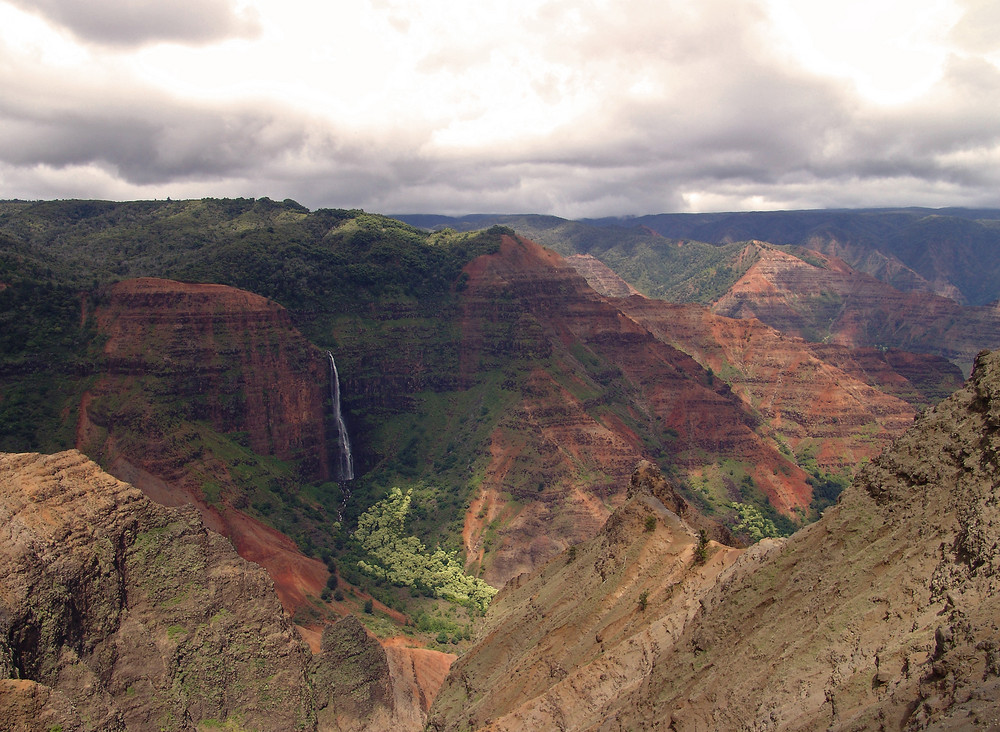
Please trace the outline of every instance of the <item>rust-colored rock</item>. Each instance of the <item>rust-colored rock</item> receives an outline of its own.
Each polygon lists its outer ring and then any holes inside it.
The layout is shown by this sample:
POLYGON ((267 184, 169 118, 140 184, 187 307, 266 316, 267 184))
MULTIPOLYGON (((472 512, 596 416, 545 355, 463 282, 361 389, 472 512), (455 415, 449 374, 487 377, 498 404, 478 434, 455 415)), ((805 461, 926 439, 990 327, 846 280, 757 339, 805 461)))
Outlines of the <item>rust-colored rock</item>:
POLYGON ((7 682, 0 697, 6 707, 0 714, 15 729, 23 728, 9 714, 26 713, 68 722, 70 729, 192 729, 201 722, 247 719, 270 729, 290 729, 309 714, 311 695, 304 672, 311 657, 285 616, 264 570, 239 558, 226 538, 205 529, 194 510, 166 508, 149 501, 140 491, 109 476, 76 451, 52 455, 0 455, 0 520, 4 534, 0 547, 0 579, 5 665, 9 674, 45 688, 7 682), (66 700, 79 719, 66 718, 66 700), (269 695, 268 689, 279 689, 281 695, 269 695))
POLYGON ((515 354, 540 364, 525 376, 524 397, 494 434, 485 478, 466 519, 466 550, 471 558, 482 556, 485 525, 498 517, 504 524, 484 577, 496 585, 538 565, 567 546, 591 535, 623 497, 622 490, 636 461, 656 457, 636 432, 639 425, 663 443, 671 461, 684 470, 699 470, 704 464, 731 458, 747 465, 758 485, 778 510, 789 513, 809 505, 811 490, 805 473, 757 432, 759 422, 721 379, 712 380, 694 359, 662 340, 595 291, 559 255, 524 239, 504 236, 499 253, 481 257, 467 265, 468 283, 462 298, 463 332, 460 374, 470 381, 477 369, 501 364, 515 354), (517 486, 521 465, 532 465, 538 485, 517 486), (505 492, 515 495, 520 505, 511 509, 499 497, 505 492), (615 404, 602 400, 609 389, 615 389, 615 404))
POLYGON ((1000 346, 1000 315, 993 307, 963 307, 951 299, 924 292, 902 292, 870 276, 857 272, 837 257, 810 252, 806 255, 810 262, 760 242, 747 245, 756 253, 756 261, 747 271, 712 307, 714 313, 739 318, 755 317, 785 334, 799 336, 811 341, 853 346, 890 347, 945 356, 966 372, 980 348, 1000 346))
POLYGON ((289 614, 305 604, 307 595, 319 596, 328 574, 322 562, 303 556, 290 539, 237 509, 242 494, 225 462, 206 449, 197 424, 207 422, 218 432, 245 435, 246 445, 256 453, 298 462, 304 480, 329 478, 329 462, 326 438, 328 374, 326 357, 294 328, 285 309, 256 295, 230 287, 145 278, 116 283, 96 314, 99 331, 105 336, 106 370, 82 400, 76 446, 105 465, 110 472, 144 490, 151 498, 167 506, 196 505, 207 525, 231 539, 243 557, 267 567, 289 614))
POLYGON ((766 540, 744 551, 709 546, 703 565, 695 560, 692 534, 672 513, 658 512, 655 529, 647 532, 644 516, 663 505, 637 489, 596 538, 553 560, 534 575, 516 578, 495 600, 481 641, 456 663, 430 715, 434 730, 609 729, 732 730, 993 729, 1000 719, 1000 583, 998 486, 1000 475, 1000 354, 983 354, 965 388, 923 415, 892 449, 871 462, 821 519, 784 541, 766 540))
POLYGON ((150 278, 119 282, 110 288, 109 301, 96 311, 99 330, 106 338, 104 349, 109 371, 94 392, 104 395, 127 387, 138 378, 151 377, 162 380, 171 399, 185 400, 191 407, 190 419, 207 419, 219 432, 244 432, 254 453, 302 461, 304 475, 317 480, 329 477, 325 430, 326 416, 324 405, 328 388, 327 365, 323 355, 294 329, 287 311, 272 302, 248 292, 221 285, 193 284, 150 278))
POLYGON ((600 260, 590 254, 577 254, 566 257, 566 261, 579 273, 596 292, 606 297, 626 297, 639 294, 637 290, 618 275, 613 270, 600 260))
POLYGON ((858 464, 877 455, 911 424, 917 408, 956 389, 961 383, 961 372, 941 357, 851 348, 832 344, 815 344, 777 331, 754 318, 736 319, 720 316, 699 305, 669 303, 637 296, 614 303, 662 340, 686 352, 718 378, 724 380, 743 401, 765 419, 774 436, 794 452, 812 451, 820 469, 836 473, 853 471, 858 464))
POLYGON ((193 506, 175 508, 158 505, 133 487, 110 476, 76 450, 54 455, 0 454, 0 724, 0 729, 110 731, 161 729, 190 731, 230 725, 248 729, 398 732, 423 729, 428 710, 454 655, 395 646, 385 649, 351 616, 325 629, 319 653, 313 656, 284 611, 265 570, 239 557, 228 540, 205 527, 193 506))

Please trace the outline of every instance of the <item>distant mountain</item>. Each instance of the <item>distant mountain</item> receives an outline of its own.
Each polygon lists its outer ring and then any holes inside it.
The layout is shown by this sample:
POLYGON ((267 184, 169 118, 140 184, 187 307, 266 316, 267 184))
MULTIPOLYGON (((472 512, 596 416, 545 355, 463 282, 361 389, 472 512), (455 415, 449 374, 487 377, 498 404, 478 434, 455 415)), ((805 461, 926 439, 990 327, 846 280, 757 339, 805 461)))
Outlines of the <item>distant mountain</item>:
MULTIPOLYGON (((476 233, 424 233, 398 221, 358 211, 306 211, 292 201, 212 200, 113 204, 75 201, 0 204, 0 231, 7 231, 0 316, 6 323, 0 390, 0 445, 9 450, 81 448, 107 468, 167 503, 196 502, 207 522, 232 538, 247 556, 264 557, 255 528, 268 523, 323 560, 340 555, 338 575, 403 608, 414 604, 400 592, 372 585, 357 571, 358 549, 333 527, 339 520, 349 533, 357 517, 395 485, 414 489, 413 525, 425 542, 464 550, 470 568, 498 585, 590 534, 622 499, 618 488, 638 459, 656 461, 680 480, 693 504, 731 526, 738 520, 734 502, 757 506, 785 533, 817 513, 859 461, 873 456, 906 425, 915 412, 955 385, 959 373, 941 360, 854 354, 846 349, 822 352, 768 328, 713 316, 701 306, 679 311, 660 300, 610 300, 590 287, 577 266, 604 292, 630 293, 594 255, 564 259, 503 227, 476 233), (336 357, 359 478, 348 487, 335 482, 329 468, 334 459, 326 350, 336 357)), ((684 245, 641 231, 632 250, 646 255, 673 287, 719 297, 762 256, 744 245, 684 245)), ((288 557, 274 571, 280 594, 292 613, 324 589, 324 566, 288 557)), ((593 251, 629 253, 613 230, 527 216, 539 234, 557 238, 561 229, 598 234, 593 251)))
POLYGON ((1000 299, 1000 209, 909 209, 791 211, 712 214, 664 214, 623 219, 601 219, 586 222, 601 226, 644 227, 669 238, 724 243, 757 239, 780 245, 796 245, 839 257, 855 268, 905 291, 920 290, 951 298, 964 305, 984 305, 1000 299))
MULTIPOLYGON (((209 200, 113 203, 96 201, 0 202, 0 450, 17 453, 79 449, 116 477, 132 483, 161 504, 194 504, 203 525, 229 536, 241 556, 267 568, 282 605, 313 652, 323 652, 325 628, 351 613, 386 641, 378 648, 358 625, 336 626, 379 664, 383 651, 419 703, 402 728, 422 728, 435 684, 484 620, 479 607, 441 598, 418 576, 378 568, 356 532, 387 495, 406 495, 404 515, 391 515, 407 556, 435 557, 498 587, 592 537, 627 499, 627 478, 640 460, 656 465, 678 488, 658 500, 709 539, 735 547, 807 525, 835 500, 857 466, 871 459, 962 378, 959 368, 939 356, 897 350, 891 337, 968 358, 976 336, 966 323, 972 309, 924 292, 900 293, 829 255, 757 242, 720 245, 668 239, 649 229, 629 231, 543 217, 515 217, 485 229, 425 231, 396 220, 355 210, 308 210, 293 201, 209 200), (335 357, 343 419, 352 440, 356 479, 337 480, 340 424, 333 414, 330 353, 335 357), (849 327, 873 313, 894 313, 903 295, 913 301, 903 318, 868 330, 849 327), (511 228, 514 224, 558 245, 566 257, 511 228), (644 288, 685 303, 634 294, 644 288), (928 303, 946 303, 930 321, 928 303)), ((51 653, 81 653, 84 645, 55 644, 51 653)))
POLYGON ((780 330, 811 340, 879 348, 895 348, 946 356, 967 372, 978 349, 1000 347, 1000 315, 992 304, 1000 297, 1000 210, 929 209, 804 211, 705 214, 665 214, 639 217, 574 221, 538 216, 421 217, 424 226, 462 228, 499 222, 565 255, 584 254, 596 257, 632 286, 650 297, 711 305, 716 312, 736 317, 758 317, 780 330), (750 282, 770 281, 781 296, 760 289, 750 282), (758 262, 762 252, 768 252, 766 264, 758 262))
MULTIPOLYGON (((427 215, 398 217, 422 228, 480 228, 499 222, 565 254, 569 252, 539 233, 543 230, 557 234, 578 253, 613 250, 607 230, 616 231, 619 242, 640 242, 645 234, 655 233, 668 239, 721 245, 757 240, 779 245, 798 246, 839 257, 854 268, 904 291, 924 291, 948 297, 963 305, 986 305, 1000 299, 1000 209, 941 209, 907 208, 897 209, 826 210, 689 214, 664 214, 619 218, 585 219, 574 222, 548 217, 479 215, 453 218, 427 215), (579 225, 597 230, 583 233, 579 225)), ((662 296, 641 287, 647 294, 662 296)), ((634 285, 634 279, 621 272, 634 285)))
POLYGON ((801 250, 794 253, 757 242, 747 244, 747 258, 754 262, 729 289, 710 306, 713 312, 731 317, 756 318, 781 331, 815 342, 884 349, 895 348, 944 356, 966 371, 980 350, 1000 346, 1000 311, 994 307, 962 307, 951 299, 919 291, 903 292, 870 276, 855 271, 838 258, 801 250))

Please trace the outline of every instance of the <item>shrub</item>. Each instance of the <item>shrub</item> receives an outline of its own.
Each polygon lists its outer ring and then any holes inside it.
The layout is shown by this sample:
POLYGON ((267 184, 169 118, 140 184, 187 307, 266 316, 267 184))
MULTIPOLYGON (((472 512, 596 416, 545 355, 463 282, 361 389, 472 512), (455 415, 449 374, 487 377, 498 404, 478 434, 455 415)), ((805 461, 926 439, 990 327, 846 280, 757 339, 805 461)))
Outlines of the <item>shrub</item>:
POLYGON ((701 528, 698 535, 698 545, 695 551, 695 559, 697 564, 703 564, 707 561, 708 553, 707 554, 709 540, 705 530, 701 528))

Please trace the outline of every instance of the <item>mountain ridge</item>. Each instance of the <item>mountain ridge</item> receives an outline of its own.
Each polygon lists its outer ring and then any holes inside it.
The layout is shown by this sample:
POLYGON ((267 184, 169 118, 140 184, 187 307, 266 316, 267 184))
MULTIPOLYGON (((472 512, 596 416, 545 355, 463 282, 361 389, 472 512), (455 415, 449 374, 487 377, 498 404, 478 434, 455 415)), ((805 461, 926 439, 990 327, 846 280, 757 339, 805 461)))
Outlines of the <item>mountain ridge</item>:
POLYGON ((894 447, 870 463, 821 519, 785 540, 764 542, 744 551, 709 547, 704 565, 699 563, 693 530, 661 513, 652 532, 644 530, 650 509, 633 491, 619 521, 609 521, 601 535, 508 587, 490 610, 486 635, 455 666, 431 713, 434 730, 557 727, 564 729, 874 729, 934 729, 991 728, 1000 721, 1000 632, 995 621, 1000 603, 996 550, 1000 543, 995 492, 1000 444, 1000 353, 982 353, 966 386, 919 418, 894 447), (567 620, 567 612, 591 617, 572 652, 548 644, 539 650, 523 642, 534 630, 511 633, 511 626, 555 627, 567 620), (652 541, 662 551, 678 551, 679 576, 663 575, 664 561, 646 565, 641 557, 652 541), (626 631, 617 636, 599 630, 604 622, 626 631), (703 582, 714 563, 722 563, 711 580, 703 582), (615 566, 614 582, 600 569, 615 566), (520 689, 515 679, 536 680, 520 689))

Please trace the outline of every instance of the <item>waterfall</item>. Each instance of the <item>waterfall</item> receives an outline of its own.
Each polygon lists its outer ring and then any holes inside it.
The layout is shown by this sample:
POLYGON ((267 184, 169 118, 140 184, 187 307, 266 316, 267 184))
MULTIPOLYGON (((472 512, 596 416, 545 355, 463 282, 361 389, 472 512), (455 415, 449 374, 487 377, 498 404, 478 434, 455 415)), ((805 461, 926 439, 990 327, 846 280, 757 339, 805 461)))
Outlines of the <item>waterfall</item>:
POLYGON ((332 409, 337 431, 338 456, 335 471, 335 479, 339 481, 349 481, 354 479, 354 469, 350 443, 345 422, 342 415, 341 406, 339 378, 335 361, 332 352, 327 352, 330 364, 330 373, 332 409))

